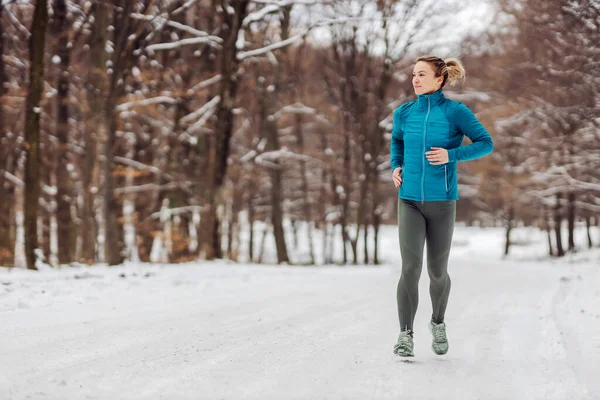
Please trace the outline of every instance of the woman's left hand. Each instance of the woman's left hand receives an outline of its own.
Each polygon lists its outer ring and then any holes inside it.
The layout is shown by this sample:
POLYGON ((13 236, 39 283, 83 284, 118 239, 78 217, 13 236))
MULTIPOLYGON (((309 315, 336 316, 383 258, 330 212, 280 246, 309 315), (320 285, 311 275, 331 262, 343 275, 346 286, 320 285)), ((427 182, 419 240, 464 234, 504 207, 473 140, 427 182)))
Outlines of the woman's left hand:
POLYGON ((449 161, 448 151, 446 149, 437 147, 431 147, 432 151, 426 152, 425 154, 427 159, 431 165, 440 165, 448 163, 449 161))

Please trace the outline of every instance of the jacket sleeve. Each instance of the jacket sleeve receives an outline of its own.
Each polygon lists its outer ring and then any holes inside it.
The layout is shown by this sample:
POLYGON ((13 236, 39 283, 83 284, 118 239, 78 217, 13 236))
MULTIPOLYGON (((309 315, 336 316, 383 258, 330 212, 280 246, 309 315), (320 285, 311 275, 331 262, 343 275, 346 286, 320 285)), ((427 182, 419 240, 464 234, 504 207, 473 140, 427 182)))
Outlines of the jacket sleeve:
POLYGON ((449 162, 467 161, 479 158, 491 153, 493 150, 494 145, 491 137, 483 125, 478 120, 470 109, 462 103, 459 103, 455 112, 454 118, 459 130, 471 140, 471 144, 448 150, 449 162))
POLYGON ((402 167, 404 163, 404 142, 403 137, 404 133, 402 129, 401 114, 406 106, 406 103, 395 110, 393 118, 392 136, 390 144, 390 163, 392 171, 399 167, 402 167))

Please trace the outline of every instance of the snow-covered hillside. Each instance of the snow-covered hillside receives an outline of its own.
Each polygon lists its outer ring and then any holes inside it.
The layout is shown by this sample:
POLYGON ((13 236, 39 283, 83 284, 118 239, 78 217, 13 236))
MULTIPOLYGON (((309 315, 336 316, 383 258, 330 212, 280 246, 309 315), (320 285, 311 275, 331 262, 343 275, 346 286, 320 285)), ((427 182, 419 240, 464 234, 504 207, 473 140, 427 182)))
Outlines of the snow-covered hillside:
POLYGON ((150 265, 132 264, 115 268, 100 267, 34 271, 0 269, 0 399, 12 400, 31 399, 228 399, 362 400, 367 399, 528 399, 600 399, 600 284, 600 250, 583 251, 562 260, 545 259, 544 234, 529 230, 517 230, 514 237, 520 244, 509 259, 501 259, 503 230, 457 227, 450 268, 453 284, 446 318, 451 351, 445 356, 435 356, 431 350, 427 323, 431 310, 428 294, 428 277, 424 270, 421 281, 421 299, 415 327, 415 358, 406 363, 391 353, 398 333, 395 294, 400 267, 395 227, 384 227, 381 256, 387 263, 380 267, 298 267, 207 263, 176 265, 150 265))

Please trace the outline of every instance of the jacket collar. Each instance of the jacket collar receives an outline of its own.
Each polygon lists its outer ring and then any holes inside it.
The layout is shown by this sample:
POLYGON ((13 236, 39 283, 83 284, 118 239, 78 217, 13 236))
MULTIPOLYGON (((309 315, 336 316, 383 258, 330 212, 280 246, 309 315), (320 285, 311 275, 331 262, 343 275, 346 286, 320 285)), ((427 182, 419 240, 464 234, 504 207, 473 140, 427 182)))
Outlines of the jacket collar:
POLYGON ((418 99, 417 99, 419 107, 426 107, 429 105, 428 104, 432 106, 437 104, 444 100, 446 98, 445 97, 441 88, 435 92, 428 94, 422 94, 418 95, 418 99))

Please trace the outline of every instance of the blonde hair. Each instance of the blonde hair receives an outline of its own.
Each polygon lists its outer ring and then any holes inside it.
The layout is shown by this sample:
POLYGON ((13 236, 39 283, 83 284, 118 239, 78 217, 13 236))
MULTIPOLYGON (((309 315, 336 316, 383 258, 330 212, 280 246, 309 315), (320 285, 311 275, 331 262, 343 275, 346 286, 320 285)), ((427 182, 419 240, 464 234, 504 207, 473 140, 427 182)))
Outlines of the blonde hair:
POLYGON ((458 80, 464 81, 466 74, 463 64, 458 59, 450 58, 443 60, 441 58, 433 56, 422 56, 417 58, 416 62, 422 61, 430 64, 435 72, 435 76, 438 77, 443 76, 444 78, 441 87, 444 87, 447 82, 450 82, 450 86, 454 86, 458 80))

